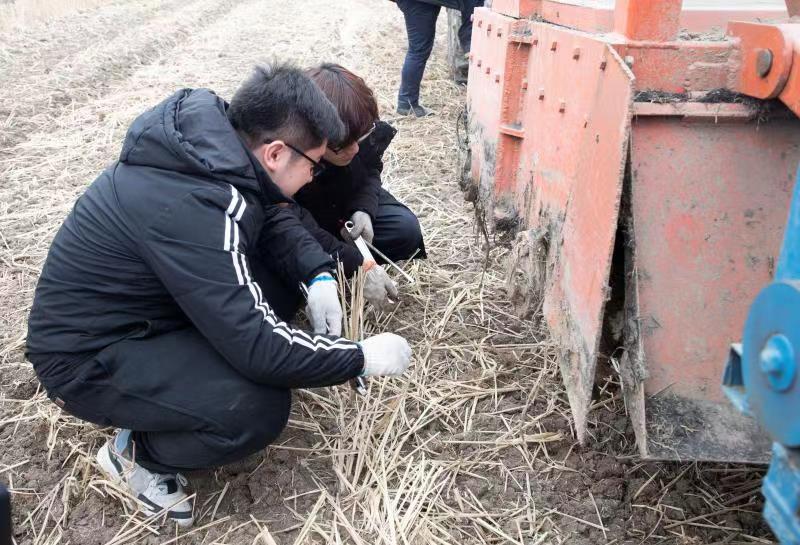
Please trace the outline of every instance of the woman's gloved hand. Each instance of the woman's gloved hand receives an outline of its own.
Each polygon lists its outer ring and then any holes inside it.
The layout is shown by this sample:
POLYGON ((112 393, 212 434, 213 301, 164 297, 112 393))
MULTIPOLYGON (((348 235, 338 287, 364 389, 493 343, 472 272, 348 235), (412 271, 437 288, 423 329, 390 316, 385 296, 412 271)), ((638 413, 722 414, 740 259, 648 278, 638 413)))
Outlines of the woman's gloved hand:
POLYGON ((397 286, 391 279, 383 268, 383 267, 371 262, 364 265, 365 268, 369 267, 366 274, 364 288, 364 297, 374 306, 379 309, 383 308, 390 304, 390 298, 398 298, 398 290, 397 286))
POLYGON ((364 238, 367 242, 372 243, 374 238, 374 231, 371 218, 366 212, 360 211, 355 211, 349 220, 353 223, 353 229, 349 232, 349 236, 354 240, 360 236, 364 238))

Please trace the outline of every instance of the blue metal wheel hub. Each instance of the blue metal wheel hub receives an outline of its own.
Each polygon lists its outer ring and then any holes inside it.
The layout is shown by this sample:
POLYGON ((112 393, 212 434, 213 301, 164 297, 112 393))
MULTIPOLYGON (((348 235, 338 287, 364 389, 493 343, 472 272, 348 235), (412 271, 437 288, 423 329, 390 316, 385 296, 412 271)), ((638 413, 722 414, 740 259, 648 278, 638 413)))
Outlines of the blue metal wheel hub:
POLYGON ((797 374, 798 368, 797 358, 800 352, 800 284, 791 280, 772 283, 762 290, 753 303, 746 322, 743 341, 742 372, 749 406, 775 440, 789 447, 800 447, 800 396, 797 374))

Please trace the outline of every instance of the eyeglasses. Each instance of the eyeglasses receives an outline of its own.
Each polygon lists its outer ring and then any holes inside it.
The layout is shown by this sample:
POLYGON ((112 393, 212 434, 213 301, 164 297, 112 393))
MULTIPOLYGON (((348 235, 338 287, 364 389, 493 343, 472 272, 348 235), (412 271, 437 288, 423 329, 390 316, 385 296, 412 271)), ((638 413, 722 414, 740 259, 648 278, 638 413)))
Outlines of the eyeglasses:
POLYGON ((326 169, 326 165, 320 162, 316 161, 304 153, 296 147, 286 142, 284 142, 289 148, 309 161, 312 165, 312 177, 316 177, 322 174, 326 169))
POLYGON ((375 131, 376 127, 376 123, 374 121, 370 129, 363 135, 359 138, 358 137, 357 141, 359 144, 363 142, 366 139, 375 131))
MULTIPOLYGON (((374 121, 371 128, 354 142, 361 144, 365 140, 375 131, 376 127, 376 123, 374 121)), ((350 145, 347 146, 343 146, 331 147, 329 145, 329 149, 335 153, 338 153, 350 145)))

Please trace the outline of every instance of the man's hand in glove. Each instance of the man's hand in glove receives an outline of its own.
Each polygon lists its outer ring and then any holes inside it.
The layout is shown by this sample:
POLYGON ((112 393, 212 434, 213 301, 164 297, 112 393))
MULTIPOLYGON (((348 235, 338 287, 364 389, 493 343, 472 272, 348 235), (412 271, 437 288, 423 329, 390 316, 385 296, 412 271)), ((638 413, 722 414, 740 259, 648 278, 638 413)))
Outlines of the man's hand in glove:
POLYGON ((402 337, 392 333, 382 333, 359 342, 364 354, 364 369, 362 375, 367 376, 395 376, 400 375, 408 368, 412 353, 411 349, 407 341, 402 337))
POLYGON ((365 268, 370 265, 366 274, 364 288, 364 297, 374 306, 379 309, 383 308, 389 304, 389 298, 398 298, 398 290, 396 285, 391 279, 383 268, 371 261, 369 264, 365 264, 365 268))
POLYGON ((374 238, 374 232, 372 222, 370 216, 366 212, 360 211, 355 211, 349 220, 353 223, 353 229, 349 232, 348 236, 355 240, 360 236, 364 238, 367 242, 372 243, 374 238))
POLYGON ((318 274, 309 284, 307 299, 307 314, 310 320, 314 333, 319 333, 340 336, 342 329, 342 311, 339 298, 337 282, 329 272, 318 274))

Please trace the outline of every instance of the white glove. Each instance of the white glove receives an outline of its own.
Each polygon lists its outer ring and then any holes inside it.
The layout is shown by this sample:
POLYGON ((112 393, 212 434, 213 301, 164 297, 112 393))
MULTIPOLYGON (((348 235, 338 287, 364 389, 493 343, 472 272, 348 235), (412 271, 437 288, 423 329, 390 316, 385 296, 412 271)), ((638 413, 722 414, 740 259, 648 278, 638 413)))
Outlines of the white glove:
POLYGON ((396 285, 381 266, 374 264, 366 273, 364 288, 364 297, 374 306, 379 309, 389 304, 389 298, 398 298, 398 290, 396 285))
POLYGON ((360 236, 364 238, 367 242, 372 243, 374 238, 374 232, 372 222, 370 216, 365 212, 361 211, 357 211, 352 214, 350 220, 354 225, 353 230, 349 232, 349 236, 354 240, 360 236))
POLYGON ((326 334, 340 336, 342 329, 342 311, 338 293, 338 283, 330 273, 325 272, 316 276, 309 284, 307 299, 307 314, 310 320, 314 333, 326 334))
POLYGON ((382 333, 359 342, 364 354, 364 376, 395 376, 400 375, 408 368, 412 353, 411 348, 406 340, 401 336, 391 333, 382 333))

